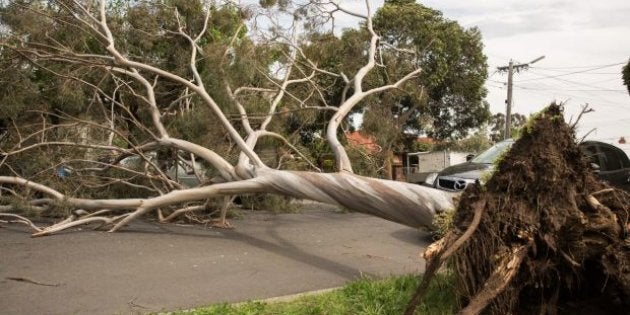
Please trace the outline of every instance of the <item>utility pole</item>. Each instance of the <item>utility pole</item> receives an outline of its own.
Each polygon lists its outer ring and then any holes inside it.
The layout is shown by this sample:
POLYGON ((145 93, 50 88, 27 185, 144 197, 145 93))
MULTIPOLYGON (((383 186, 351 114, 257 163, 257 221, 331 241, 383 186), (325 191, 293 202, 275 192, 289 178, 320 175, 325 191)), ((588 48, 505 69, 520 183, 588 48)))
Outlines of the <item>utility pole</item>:
POLYGON ((512 105, 513 83, 513 75, 515 71, 518 72, 521 70, 527 70, 530 65, 541 60, 546 57, 543 55, 533 60, 528 63, 514 64, 513 60, 510 60, 508 66, 497 67, 498 72, 502 72, 507 71, 508 73, 507 92, 506 107, 505 128, 504 139, 507 139, 511 137, 511 109, 512 105))

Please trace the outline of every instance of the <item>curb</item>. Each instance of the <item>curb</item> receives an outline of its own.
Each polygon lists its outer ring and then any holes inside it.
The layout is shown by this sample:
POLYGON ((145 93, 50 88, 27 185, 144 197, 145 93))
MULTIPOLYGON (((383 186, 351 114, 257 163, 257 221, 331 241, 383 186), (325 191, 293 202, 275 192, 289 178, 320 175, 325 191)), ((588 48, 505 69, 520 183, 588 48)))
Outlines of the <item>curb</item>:
POLYGON ((341 286, 336 287, 311 291, 309 291, 293 294, 275 297, 270 298, 253 300, 249 301, 234 303, 236 306, 245 304, 251 302, 275 303, 287 302, 291 302, 300 298, 304 297, 321 295, 327 293, 338 290, 344 288, 341 286))
MULTIPOLYGON (((344 288, 342 286, 330 288, 304 292, 293 294, 263 299, 253 299, 251 300, 233 303, 227 303, 237 307, 248 303, 255 302, 260 302, 270 304, 287 302, 291 302, 303 297, 315 296, 320 295, 344 288)), ((182 310, 163 312, 158 312, 157 315, 167 315, 175 313, 173 312, 189 313, 194 311, 198 307, 182 310)), ((203 308, 204 306, 198 306, 203 308)), ((205 305, 210 306, 212 305, 205 305)))

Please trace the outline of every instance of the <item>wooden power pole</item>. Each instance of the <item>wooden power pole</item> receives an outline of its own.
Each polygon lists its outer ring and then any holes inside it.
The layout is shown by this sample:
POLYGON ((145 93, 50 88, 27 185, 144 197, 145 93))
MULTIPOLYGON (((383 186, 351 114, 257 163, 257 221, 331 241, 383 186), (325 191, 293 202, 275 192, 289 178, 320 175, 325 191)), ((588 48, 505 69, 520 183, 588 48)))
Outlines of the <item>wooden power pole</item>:
POLYGON ((498 72, 503 72, 507 71, 508 73, 507 92, 506 107, 505 128, 504 139, 507 139, 511 137, 511 108, 512 104, 513 84, 513 75, 515 71, 518 72, 521 70, 527 70, 530 65, 543 59, 545 56, 543 55, 527 63, 518 64, 514 64, 513 60, 510 60, 508 66, 497 67, 498 72))

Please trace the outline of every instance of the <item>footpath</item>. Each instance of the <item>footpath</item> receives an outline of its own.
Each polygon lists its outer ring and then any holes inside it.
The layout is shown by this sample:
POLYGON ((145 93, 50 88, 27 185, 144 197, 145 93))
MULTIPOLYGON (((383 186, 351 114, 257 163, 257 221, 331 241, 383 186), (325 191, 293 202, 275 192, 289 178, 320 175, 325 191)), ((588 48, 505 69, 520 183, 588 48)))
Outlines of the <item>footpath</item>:
POLYGON ((244 211, 243 219, 231 220, 236 229, 226 230, 193 225, 161 224, 146 221, 136 222, 116 234, 89 230, 76 231, 40 238, 31 238, 24 227, 16 225, 0 225, 0 314, 136 314, 183 309, 224 302, 236 302, 282 296, 335 287, 364 276, 377 277, 420 272, 424 270, 424 262, 418 255, 431 240, 427 234, 398 224, 356 213, 343 213, 329 206, 311 204, 299 213, 274 215, 269 213, 244 211))

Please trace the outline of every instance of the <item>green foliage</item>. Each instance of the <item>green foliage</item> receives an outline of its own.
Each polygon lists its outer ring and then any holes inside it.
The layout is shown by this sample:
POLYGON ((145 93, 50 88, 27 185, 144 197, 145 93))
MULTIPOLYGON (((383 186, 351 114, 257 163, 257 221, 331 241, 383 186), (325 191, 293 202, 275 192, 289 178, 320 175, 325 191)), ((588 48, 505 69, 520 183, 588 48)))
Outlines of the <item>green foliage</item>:
POLYGON ((434 150, 434 144, 429 142, 413 141, 412 145, 410 147, 410 152, 428 152, 434 150))
POLYGON ((483 86, 487 73, 486 57, 483 55, 480 31, 474 28, 464 29, 455 22, 445 19, 440 12, 423 6, 412 1, 386 1, 385 5, 377 11, 374 21, 375 30, 380 33, 382 40, 389 44, 415 51, 417 57, 407 56, 403 60, 398 52, 383 56, 387 60, 392 59, 405 61, 396 63, 393 69, 388 69, 387 78, 393 78, 397 74, 420 67, 424 70, 418 80, 405 86, 404 90, 410 94, 388 104, 405 108, 419 107, 418 111, 432 118, 432 128, 408 121, 405 128, 414 130, 418 129, 426 131, 430 136, 438 140, 460 138, 466 135, 468 130, 479 126, 488 120, 489 116, 488 104, 482 101, 487 92, 483 86))
POLYGON ((465 152, 472 152, 477 153, 481 152, 490 147, 492 143, 483 127, 479 131, 470 136, 460 140, 454 141, 447 141, 438 143, 434 146, 434 150, 447 150, 465 152))
MULTIPOLYGON (((365 278, 347 285, 342 289, 318 295, 302 297, 290 302, 270 303, 255 301, 237 305, 223 304, 181 312, 174 312, 169 314, 220 315, 303 315, 307 314, 320 315, 344 315, 348 314, 367 315, 381 315, 402 314, 418 283, 419 279, 416 275, 406 275, 383 280, 376 280, 365 278)), ((422 304, 418 308, 415 314, 447 315, 455 313, 457 306, 452 274, 438 274, 431 284, 422 304)))
POLYGON ((185 112, 180 115, 178 115, 172 119, 169 126, 173 131, 174 135, 188 141, 199 143, 203 143, 204 138, 209 134, 211 126, 208 122, 208 116, 213 116, 204 106, 194 111, 185 112))
POLYGON ((448 209, 435 215, 432 222, 433 225, 436 229, 432 232, 435 239, 439 239, 445 236, 454 226, 453 221, 454 223, 455 209, 448 209))
MULTIPOLYGON (((480 177, 478 180, 482 190, 485 190, 486 183, 490 180, 496 171, 498 164, 495 164, 493 169, 487 170, 486 170, 482 172, 480 177)), ((498 156, 497 160, 502 160, 505 156, 505 154, 498 156)))
POLYGON ((356 174, 369 177, 382 177, 383 174, 382 169, 383 163, 383 159, 382 155, 374 154, 367 151, 364 147, 352 146, 346 147, 349 158, 353 164, 353 169, 356 174))
POLYGON ((518 138, 519 138, 524 135, 532 132, 534 126, 536 121, 541 118, 541 116, 545 114, 545 109, 542 110, 531 114, 529 118, 525 120, 518 131, 518 138))
MULTIPOLYGON (((491 117, 490 122, 490 137, 495 143, 504 139, 505 129, 505 114, 501 113, 497 113, 491 117)), ((511 137, 513 138, 517 137, 519 129, 525 125, 527 121, 527 117, 519 113, 511 114, 511 120, 510 124, 511 128, 511 137)))

